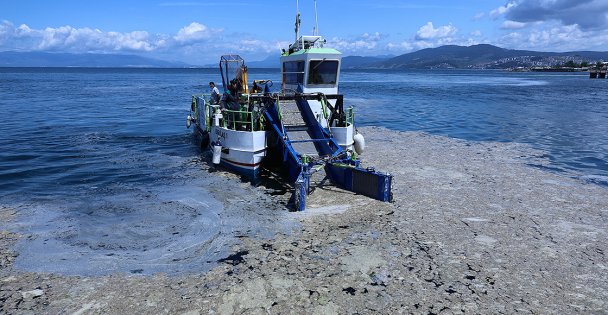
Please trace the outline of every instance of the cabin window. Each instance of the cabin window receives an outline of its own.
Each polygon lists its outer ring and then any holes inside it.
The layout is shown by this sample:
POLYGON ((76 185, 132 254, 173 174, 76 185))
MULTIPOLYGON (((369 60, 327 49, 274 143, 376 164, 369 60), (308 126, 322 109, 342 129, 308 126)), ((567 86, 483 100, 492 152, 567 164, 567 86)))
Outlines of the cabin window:
POLYGON ((309 73, 307 81, 307 85, 335 85, 337 82, 337 76, 339 64, 338 60, 314 60, 310 62, 309 73))
POLYGON ((304 80, 304 61, 291 61, 283 63, 283 82, 286 84, 303 84, 304 80))

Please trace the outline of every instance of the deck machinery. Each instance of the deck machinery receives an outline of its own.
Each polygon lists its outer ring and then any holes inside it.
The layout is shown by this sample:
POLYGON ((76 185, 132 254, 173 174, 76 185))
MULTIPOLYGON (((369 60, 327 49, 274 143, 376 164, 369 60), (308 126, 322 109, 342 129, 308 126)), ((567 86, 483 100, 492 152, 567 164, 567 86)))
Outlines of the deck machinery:
MULTIPOLYGON (((291 95, 284 95, 278 99, 287 100, 293 100, 299 109, 304 125, 292 129, 284 124, 277 109, 277 99, 271 97, 267 101, 267 110, 263 113, 275 136, 283 165, 287 172, 287 180, 294 185, 294 193, 293 198, 296 209, 302 211, 306 206, 306 197, 310 191, 310 179, 317 166, 322 166, 327 176, 333 184, 343 189, 364 195, 379 200, 387 202, 392 201, 392 175, 378 172, 371 168, 362 168, 354 152, 344 149, 334 140, 330 129, 323 128, 311 111, 308 102, 313 100, 325 103, 332 113, 332 117, 339 121, 345 119, 342 107, 342 102, 337 102, 337 106, 331 106, 327 100, 328 96, 321 93, 311 94, 296 93, 291 95), (295 151, 294 144, 305 142, 312 143, 318 154, 315 158, 295 151), (303 140, 291 140, 290 133, 294 131, 302 131, 303 127, 310 138, 303 140)), ((334 95, 337 99, 341 99, 342 95, 334 95)))

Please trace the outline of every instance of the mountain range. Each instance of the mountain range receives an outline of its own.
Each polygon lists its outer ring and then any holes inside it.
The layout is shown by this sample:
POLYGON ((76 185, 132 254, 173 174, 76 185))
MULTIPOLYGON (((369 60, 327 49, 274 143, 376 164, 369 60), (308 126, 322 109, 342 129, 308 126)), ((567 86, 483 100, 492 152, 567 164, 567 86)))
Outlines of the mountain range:
MULTIPOLYGON (((543 52, 506 49, 486 44, 464 46, 448 45, 435 48, 422 49, 418 51, 397 56, 347 56, 342 59, 342 69, 446 69, 450 68, 461 69, 503 69, 523 67, 544 67, 561 65, 569 61, 573 61, 578 64, 585 61, 591 64, 600 61, 608 61, 608 52, 579 51, 567 52, 543 52)), ((132 55, 104 54, 82 54, 35 52, 0 52, 0 67, 132 67, 183 68, 194 66, 181 62, 172 62, 132 55)), ((279 58, 275 54, 261 61, 248 61, 247 65, 252 68, 279 68, 279 58)), ((203 67, 217 67, 214 63, 203 67)))
POLYGON ((468 69, 502 69, 522 67, 545 66, 554 66, 561 65, 570 60, 580 64, 583 60, 590 63, 602 60, 608 60, 608 52, 577 51, 571 52, 543 52, 520 50, 511 50, 485 44, 466 46, 447 45, 436 48, 423 49, 418 51, 380 60, 372 57, 345 57, 342 65, 346 68, 399 69, 440 69, 445 68, 468 69))
POLYGON ((0 67, 128 67, 151 68, 178 68, 189 67, 187 63, 165 61, 134 55, 110 54, 100 54, 88 53, 84 54, 62 53, 40 52, 8 52, 0 52, 0 67))

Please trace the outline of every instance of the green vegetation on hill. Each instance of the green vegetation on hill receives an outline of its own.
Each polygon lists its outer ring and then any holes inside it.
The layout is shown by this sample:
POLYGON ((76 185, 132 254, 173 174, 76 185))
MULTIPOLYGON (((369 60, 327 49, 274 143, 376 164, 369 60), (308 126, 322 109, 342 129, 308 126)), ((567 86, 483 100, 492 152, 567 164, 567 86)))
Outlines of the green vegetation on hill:
POLYGON ((595 52, 583 51, 558 53, 554 52, 541 52, 521 50, 511 50, 485 44, 466 46, 447 45, 436 48, 429 48, 391 58, 380 60, 372 60, 368 59, 358 63, 351 57, 346 57, 344 64, 349 68, 401 69, 447 69, 451 68, 460 69, 505 69, 523 67, 552 67, 564 65, 570 61, 574 64, 579 65, 584 62, 588 63, 603 60, 608 60, 608 52, 595 52))

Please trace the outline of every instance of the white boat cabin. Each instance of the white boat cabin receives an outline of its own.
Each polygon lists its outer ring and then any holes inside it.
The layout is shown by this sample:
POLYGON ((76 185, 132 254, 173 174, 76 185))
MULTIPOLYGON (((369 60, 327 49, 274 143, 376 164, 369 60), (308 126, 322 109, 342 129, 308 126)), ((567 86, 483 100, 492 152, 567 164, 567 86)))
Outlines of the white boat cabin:
POLYGON ((319 92, 329 95, 333 95, 338 94, 338 88, 341 58, 342 54, 337 50, 330 48, 323 48, 323 45, 326 41, 320 36, 301 36, 296 42, 289 47, 288 51, 284 51, 281 57, 282 79, 282 88, 285 92, 291 90, 302 93, 315 93, 319 92))

